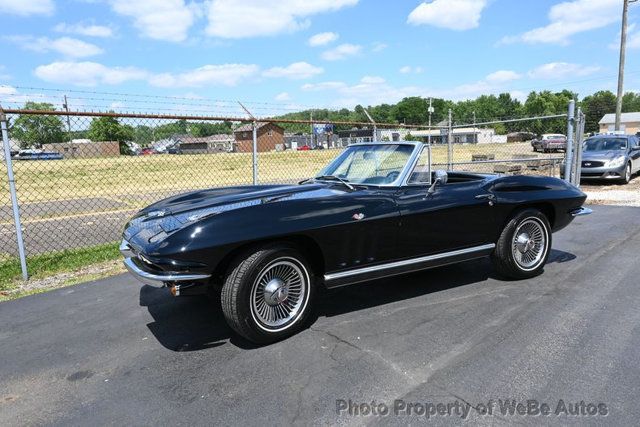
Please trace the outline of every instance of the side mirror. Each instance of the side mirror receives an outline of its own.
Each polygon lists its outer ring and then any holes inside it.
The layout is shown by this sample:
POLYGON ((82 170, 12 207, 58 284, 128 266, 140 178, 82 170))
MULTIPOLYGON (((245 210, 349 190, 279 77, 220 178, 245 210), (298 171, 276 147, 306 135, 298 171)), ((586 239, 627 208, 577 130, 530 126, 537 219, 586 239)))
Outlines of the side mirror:
POLYGON ((436 170, 434 174, 434 178, 433 182, 429 188, 426 195, 430 195, 434 193, 437 185, 439 184, 442 185, 446 184, 448 180, 448 175, 446 171, 442 170, 436 170))

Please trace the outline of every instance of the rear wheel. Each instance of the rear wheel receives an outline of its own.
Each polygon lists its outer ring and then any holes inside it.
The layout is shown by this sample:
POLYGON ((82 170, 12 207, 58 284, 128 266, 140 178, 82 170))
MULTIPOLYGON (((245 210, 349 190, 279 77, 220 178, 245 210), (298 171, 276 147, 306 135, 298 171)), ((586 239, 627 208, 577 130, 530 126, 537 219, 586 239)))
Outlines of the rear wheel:
POLYGON ((296 249, 287 245, 273 245, 248 252, 238 257, 231 267, 221 293, 222 309, 229 326, 246 339, 255 343, 262 344, 278 341, 295 333, 300 329, 309 313, 314 289, 312 272, 306 261, 296 249))
POLYGON ((492 259, 494 265, 499 274, 511 279, 524 279, 536 276, 542 272, 549 255, 552 240, 551 227, 545 215, 537 209, 527 209, 516 214, 505 226, 497 243, 492 259))

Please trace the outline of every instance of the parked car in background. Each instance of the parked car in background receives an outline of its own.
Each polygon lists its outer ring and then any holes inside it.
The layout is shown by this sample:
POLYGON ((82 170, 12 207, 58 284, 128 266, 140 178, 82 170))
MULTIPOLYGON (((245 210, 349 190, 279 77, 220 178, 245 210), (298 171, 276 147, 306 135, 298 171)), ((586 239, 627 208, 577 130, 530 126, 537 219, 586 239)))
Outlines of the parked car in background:
POLYGON ((566 147, 567 139, 565 135, 559 134, 544 134, 541 138, 532 140, 531 143, 534 152, 539 152, 537 151, 546 152, 552 152, 565 151, 566 147))
POLYGON ((297 151, 306 151, 311 150, 311 147, 308 145, 302 145, 297 148, 297 151))
POLYGON ((19 150, 17 154, 13 158, 16 160, 59 160, 63 159, 63 155, 59 153, 55 152, 50 152, 44 151, 40 149, 25 149, 23 150, 19 150))
POLYGON ((583 144, 583 149, 581 169, 581 180, 616 180, 626 184, 631 180, 632 175, 640 171, 640 137, 632 135, 596 135, 585 140, 583 144))
POLYGON ((552 176, 510 176, 439 170, 433 172, 427 147, 421 142, 352 144, 315 177, 302 181, 297 185, 265 185, 207 189, 174 196, 151 205, 137 213, 125 227, 120 248, 127 269, 143 283, 168 287, 172 295, 179 297, 217 292, 221 295, 222 310, 229 326, 246 339, 258 343, 274 342, 298 331, 309 317, 318 287, 333 288, 489 256, 500 275, 513 279, 525 279, 541 274, 551 251, 552 233, 569 225, 576 216, 588 214, 591 210, 581 207, 587 196, 576 187, 552 176))

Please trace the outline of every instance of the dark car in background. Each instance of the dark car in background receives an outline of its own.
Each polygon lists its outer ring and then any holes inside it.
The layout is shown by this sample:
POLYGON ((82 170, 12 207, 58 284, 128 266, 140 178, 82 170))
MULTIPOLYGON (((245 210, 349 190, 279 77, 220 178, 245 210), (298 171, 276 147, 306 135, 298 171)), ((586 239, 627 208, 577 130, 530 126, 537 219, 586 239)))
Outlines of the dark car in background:
POLYGON ((615 180, 627 184, 631 179, 632 175, 640 171, 640 137, 632 135, 598 135, 585 139, 583 147, 581 170, 581 180, 615 180))
POLYGON ((532 140, 531 142, 533 150, 536 152, 541 151, 545 153, 552 152, 565 151, 566 147, 567 139, 565 135, 559 134, 544 134, 541 138, 532 140))

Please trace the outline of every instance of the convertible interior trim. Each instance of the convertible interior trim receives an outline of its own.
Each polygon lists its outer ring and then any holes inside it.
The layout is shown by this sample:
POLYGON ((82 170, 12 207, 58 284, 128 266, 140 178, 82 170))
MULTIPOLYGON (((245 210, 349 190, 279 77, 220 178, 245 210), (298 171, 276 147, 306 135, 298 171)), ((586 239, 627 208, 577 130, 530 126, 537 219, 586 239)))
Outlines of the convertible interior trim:
POLYGON ((468 260, 485 256, 495 248, 495 244, 491 243, 478 246, 414 258, 386 263, 374 266, 360 268, 334 273, 324 275, 324 279, 326 287, 334 287, 356 283, 371 280, 373 275, 377 278, 387 277, 430 268, 434 268, 463 260, 468 260))

